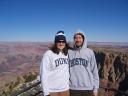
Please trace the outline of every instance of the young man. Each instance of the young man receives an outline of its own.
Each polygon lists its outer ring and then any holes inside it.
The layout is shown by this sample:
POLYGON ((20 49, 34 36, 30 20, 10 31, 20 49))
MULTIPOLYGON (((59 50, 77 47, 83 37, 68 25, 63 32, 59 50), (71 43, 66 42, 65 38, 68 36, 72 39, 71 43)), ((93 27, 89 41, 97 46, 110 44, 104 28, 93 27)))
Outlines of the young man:
POLYGON ((41 83, 44 94, 44 96, 69 96, 69 61, 67 53, 68 55, 68 46, 66 42, 66 38, 64 32, 62 31, 60 31, 56 33, 54 44, 50 50, 46 51, 43 56, 40 69, 41 83))
POLYGON ((99 78, 97 66, 94 53, 91 49, 87 48, 87 39, 83 33, 79 31, 74 34, 74 48, 71 50, 69 50, 70 69, 70 96, 98 96, 99 80, 99 78))

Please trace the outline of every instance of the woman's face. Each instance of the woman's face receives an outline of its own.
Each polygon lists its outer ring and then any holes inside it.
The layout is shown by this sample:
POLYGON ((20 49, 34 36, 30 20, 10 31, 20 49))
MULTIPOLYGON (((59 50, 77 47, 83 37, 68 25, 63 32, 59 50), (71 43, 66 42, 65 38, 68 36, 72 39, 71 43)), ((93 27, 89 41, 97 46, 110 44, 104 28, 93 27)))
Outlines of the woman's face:
POLYGON ((61 50, 65 48, 66 43, 62 40, 61 40, 56 43, 57 47, 57 48, 61 50))

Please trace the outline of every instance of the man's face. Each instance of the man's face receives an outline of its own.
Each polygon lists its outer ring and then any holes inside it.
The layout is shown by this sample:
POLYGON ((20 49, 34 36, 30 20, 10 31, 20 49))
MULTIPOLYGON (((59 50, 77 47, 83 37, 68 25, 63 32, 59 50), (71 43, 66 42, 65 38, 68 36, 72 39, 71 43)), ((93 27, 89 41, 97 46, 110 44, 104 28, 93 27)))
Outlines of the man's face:
POLYGON ((74 39, 74 44, 75 42, 76 47, 82 47, 84 41, 81 35, 76 35, 74 39))

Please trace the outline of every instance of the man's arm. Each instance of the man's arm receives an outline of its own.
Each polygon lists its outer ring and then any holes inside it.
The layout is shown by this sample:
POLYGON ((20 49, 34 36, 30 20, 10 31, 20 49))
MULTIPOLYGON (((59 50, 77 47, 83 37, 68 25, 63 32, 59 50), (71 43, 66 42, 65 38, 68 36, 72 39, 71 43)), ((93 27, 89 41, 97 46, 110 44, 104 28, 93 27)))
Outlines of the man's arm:
POLYGON ((93 79, 93 96, 98 96, 99 82, 99 77, 97 65, 95 57, 94 52, 93 52, 91 60, 92 69, 93 79))

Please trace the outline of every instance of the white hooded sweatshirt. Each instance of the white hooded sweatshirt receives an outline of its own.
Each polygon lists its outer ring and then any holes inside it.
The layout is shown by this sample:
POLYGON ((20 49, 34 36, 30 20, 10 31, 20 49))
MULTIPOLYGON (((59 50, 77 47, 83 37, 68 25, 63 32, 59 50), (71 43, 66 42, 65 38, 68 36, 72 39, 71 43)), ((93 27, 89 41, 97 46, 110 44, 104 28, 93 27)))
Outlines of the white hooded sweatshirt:
POLYGON ((65 91, 69 89, 69 64, 68 55, 66 56, 62 53, 61 52, 58 54, 53 53, 51 50, 47 50, 49 51, 46 51, 46 53, 44 53, 41 64, 40 68, 41 84, 44 94, 44 96, 49 95, 50 92, 58 92, 65 91))

